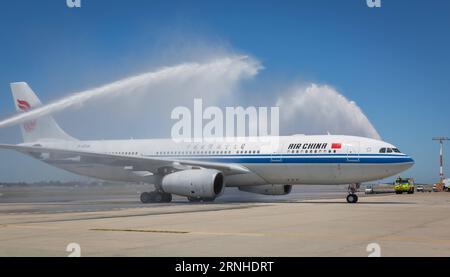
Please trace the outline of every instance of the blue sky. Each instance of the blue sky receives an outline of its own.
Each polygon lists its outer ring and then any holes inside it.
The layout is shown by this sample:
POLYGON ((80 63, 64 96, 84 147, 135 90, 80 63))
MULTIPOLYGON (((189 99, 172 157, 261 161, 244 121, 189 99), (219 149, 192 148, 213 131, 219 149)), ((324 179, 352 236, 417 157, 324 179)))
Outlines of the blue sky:
MULTIPOLYGON (((450 80, 449 76, 450 68, 450 2, 445 0, 383 0, 380 9, 368 9, 364 0, 258 1, 212 1, 82 0, 82 9, 67 9, 64 0, 2 1, 0 11, 0 117, 4 118, 14 113, 8 83, 15 81, 28 81, 44 102, 59 98, 70 92, 110 82, 125 76, 147 70, 151 66, 167 63, 178 52, 177 47, 185 49, 186 45, 209 44, 252 55, 262 62, 265 68, 255 81, 254 88, 270 86, 272 82, 297 79, 329 84, 359 105, 384 139, 396 145, 415 158, 417 164, 408 174, 423 182, 434 182, 438 176, 438 144, 431 141, 431 136, 450 135, 450 80)), ((0 172, 3 180, 24 180, 28 177, 42 179, 71 178, 18 154, 2 152, 0 156, 0 172)), ((0 141, 10 143, 21 142, 18 128, 0 129, 0 141)), ((446 150, 448 161, 445 170, 450 173, 450 151, 446 150)), ((63 127, 65 118, 62 114, 60 123, 63 127)))

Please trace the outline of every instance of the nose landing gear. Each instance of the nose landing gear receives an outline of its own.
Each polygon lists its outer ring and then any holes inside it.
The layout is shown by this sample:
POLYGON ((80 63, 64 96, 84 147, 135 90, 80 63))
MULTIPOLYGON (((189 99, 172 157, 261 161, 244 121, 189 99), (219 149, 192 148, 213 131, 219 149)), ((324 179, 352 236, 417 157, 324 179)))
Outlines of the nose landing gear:
POLYGON ((357 203, 358 201, 358 196, 356 194, 357 190, 360 188, 360 184, 358 183, 356 184, 350 184, 348 188, 349 195, 348 195, 346 199, 348 203, 357 203))
POLYGON ((350 203, 357 203, 358 199, 358 196, 355 194, 349 194, 346 199, 347 199, 347 202, 350 203))

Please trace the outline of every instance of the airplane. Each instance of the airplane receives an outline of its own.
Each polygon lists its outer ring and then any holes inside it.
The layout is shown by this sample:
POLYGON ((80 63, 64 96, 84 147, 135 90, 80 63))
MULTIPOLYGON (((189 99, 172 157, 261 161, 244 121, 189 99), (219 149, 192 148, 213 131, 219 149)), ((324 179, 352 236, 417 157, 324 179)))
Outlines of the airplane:
MULTIPOLYGON (((290 193, 293 185, 306 184, 334 185, 349 184, 347 203, 358 203, 357 191, 361 183, 382 179, 396 175, 414 165, 414 160, 393 145, 383 141, 363 137, 336 135, 302 135, 267 137, 263 140, 230 143, 226 140, 211 143, 201 142, 176 142, 171 139, 147 139, 84 141, 78 140, 64 132, 49 114, 20 124, 24 143, 16 145, 0 144, 0 149, 8 149, 18 151, 55 167, 77 174, 109 181, 140 182, 154 185, 155 191, 143 192, 140 196, 141 203, 167 203, 172 201, 172 195, 182 196, 193 202, 211 202, 223 194, 225 187, 237 187, 242 191, 266 195, 285 195, 290 193)), ((11 89, 17 112, 24 112, 43 105, 26 82, 11 83, 11 89)))

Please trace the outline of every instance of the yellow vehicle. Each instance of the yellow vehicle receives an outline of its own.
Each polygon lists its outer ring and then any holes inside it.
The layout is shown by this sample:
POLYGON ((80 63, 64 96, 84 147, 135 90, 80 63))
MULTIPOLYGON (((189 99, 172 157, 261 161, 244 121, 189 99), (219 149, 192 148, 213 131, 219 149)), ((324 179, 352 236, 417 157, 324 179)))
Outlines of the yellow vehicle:
POLYGON ((450 179, 445 179, 444 181, 443 179, 444 187, 444 191, 450 192, 450 179))
POLYGON ((402 194, 405 192, 409 194, 413 194, 415 190, 414 180, 411 178, 404 178, 398 177, 400 178, 397 178, 394 184, 394 189, 396 194, 402 194))

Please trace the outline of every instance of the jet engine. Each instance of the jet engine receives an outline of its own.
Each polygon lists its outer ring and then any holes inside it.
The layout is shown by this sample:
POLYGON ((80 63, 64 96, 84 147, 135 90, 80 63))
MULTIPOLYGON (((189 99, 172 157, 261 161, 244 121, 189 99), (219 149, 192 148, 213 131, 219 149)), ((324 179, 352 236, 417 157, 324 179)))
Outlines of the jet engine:
POLYGON ((220 171, 209 169, 193 169, 189 170, 181 171, 169 174, 163 177, 161 184, 161 186, 164 192, 188 197, 193 198, 215 198, 223 193, 225 186, 225 177, 220 171))
POLYGON ((265 195, 286 195, 290 193, 292 189, 292 185, 260 185, 256 186, 243 186, 239 187, 239 190, 247 192, 265 195))

